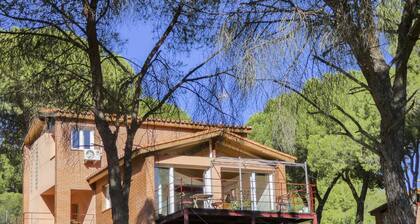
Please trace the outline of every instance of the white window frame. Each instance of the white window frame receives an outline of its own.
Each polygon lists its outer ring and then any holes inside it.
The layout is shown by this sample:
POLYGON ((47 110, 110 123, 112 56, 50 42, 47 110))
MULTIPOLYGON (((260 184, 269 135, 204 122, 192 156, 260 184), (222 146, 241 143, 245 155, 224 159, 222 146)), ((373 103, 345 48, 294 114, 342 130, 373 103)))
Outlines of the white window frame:
POLYGON ((71 129, 71 133, 70 144, 71 150, 80 151, 86 150, 85 149, 81 143, 85 142, 84 141, 84 138, 83 131, 89 131, 90 145, 89 149, 94 149, 95 140, 94 139, 94 130, 90 129, 92 128, 83 127, 77 128, 79 127, 74 127, 71 129), (75 129, 77 130, 79 137, 79 147, 73 147, 73 133, 75 129))
POLYGON ((269 177, 269 184, 268 182, 269 186, 269 190, 270 204, 270 208, 272 211, 275 210, 275 194, 274 190, 275 192, 274 185, 274 176, 273 174, 269 174, 268 179, 269 177))
POLYGON ((109 190, 109 184, 108 184, 104 186, 103 191, 104 196, 103 205, 103 210, 107 210, 111 208, 112 207, 111 202, 109 190))
MULTIPOLYGON (((211 168, 209 168, 205 170, 203 174, 204 181, 203 192, 205 194, 212 194, 212 188, 211 184, 212 180, 212 175, 211 168)), ((204 208, 211 208, 212 206, 211 207, 212 202, 211 199, 207 199, 209 200, 204 201, 204 208)))
POLYGON ((171 214, 175 212, 175 183, 174 167, 171 166, 169 169, 169 214, 171 214))
POLYGON ((159 170, 160 169, 159 167, 155 167, 154 170, 155 182, 155 186, 158 190, 157 191, 158 211, 158 214, 163 214, 163 193, 162 180, 160 179, 159 170))
POLYGON ((252 172, 250 178, 251 201, 251 209, 252 211, 256 211, 257 210, 257 206, 256 189, 256 173, 254 172, 252 172))

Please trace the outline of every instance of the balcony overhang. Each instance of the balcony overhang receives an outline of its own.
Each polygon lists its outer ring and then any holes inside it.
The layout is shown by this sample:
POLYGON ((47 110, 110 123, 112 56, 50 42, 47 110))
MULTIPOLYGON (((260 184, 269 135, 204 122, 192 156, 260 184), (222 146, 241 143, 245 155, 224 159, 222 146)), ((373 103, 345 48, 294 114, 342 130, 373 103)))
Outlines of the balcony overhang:
POLYGON ((177 212, 167 216, 159 218, 156 223, 159 224, 164 224, 187 223, 191 224, 198 223, 203 223, 203 220, 208 223, 217 224, 231 223, 244 224, 253 223, 257 224, 270 223, 298 223, 316 220, 316 214, 312 213, 287 213, 273 212, 251 211, 247 211, 243 210, 239 211, 235 210, 219 209, 208 209, 190 208, 186 208, 177 212))
MULTIPOLYGON (((160 151, 171 150, 188 147, 206 142, 216 138, 220 140, 221 144, 228 145, 232 147, 241 149, 241 152, 248 153, 272 160, 285 161, 293 163, 296 159, 296 157, 268 147, 231 132, 220 129, 213 129, 192 134, 185 137, 169 141, 148 146, 139 147, 138 149, 133 151, 132 158, 158 152, 160 151)), ((102 169, 88 177, 87 178, 88 183, 92 184, 101 178, 107 175, 107 167, 103 167, 102 169)), ((120 155, 119 163, 123 166, 123 155, 120 155)))

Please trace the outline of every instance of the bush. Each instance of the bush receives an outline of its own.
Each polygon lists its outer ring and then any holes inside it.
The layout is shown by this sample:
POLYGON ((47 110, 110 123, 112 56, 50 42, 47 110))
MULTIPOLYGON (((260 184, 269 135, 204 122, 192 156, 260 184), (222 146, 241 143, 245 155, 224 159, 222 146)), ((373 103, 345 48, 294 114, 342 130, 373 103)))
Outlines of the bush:
POLYGON ((20 223, 21 219, 22 209, 22 195, 23 194, 10 192, 0 193, 0 224, 11 224, 20 223))

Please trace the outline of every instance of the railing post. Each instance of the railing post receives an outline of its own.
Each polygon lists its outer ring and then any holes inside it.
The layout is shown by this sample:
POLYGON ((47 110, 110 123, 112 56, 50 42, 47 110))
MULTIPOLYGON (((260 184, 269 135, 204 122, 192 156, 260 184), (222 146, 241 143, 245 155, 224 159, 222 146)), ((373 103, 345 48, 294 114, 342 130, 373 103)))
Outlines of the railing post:
POLYGON ((315 201, 313 200, 314 198, 314 191, 313 186, 310 186, 310 200, 312 204, 312 206, 310 208, 310 213, 313 213, 315 209, 314 208, 315 201))
POLYGON ((184 203, 183 196, 184 196, 183 189, 183 185, 182 176, 180 179, 180 195, 181 207, 182 211, 184 207, 184 203))
POLYGON ((312 206, 312 204, 310 192, 309 178, 308 175, 307 164, 305 160, 304 165, 305 177, 306 191, 308 207, 309 210, 311 210, 312 206))
POLYGON ((239 157, 239 179, 240 183, 239 181, 240 193, 240 207, 242 211, 243 209, 243 193, 242 178, 242 166, 241 157, 239 157))

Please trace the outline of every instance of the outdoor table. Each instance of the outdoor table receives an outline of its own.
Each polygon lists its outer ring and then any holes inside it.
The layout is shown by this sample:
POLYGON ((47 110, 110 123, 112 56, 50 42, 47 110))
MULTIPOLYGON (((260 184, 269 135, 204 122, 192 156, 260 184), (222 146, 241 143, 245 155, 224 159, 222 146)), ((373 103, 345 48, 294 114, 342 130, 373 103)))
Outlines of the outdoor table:
POLYGON ((193 200, 193 204, 194 208, 198 208, 198 206, 197 202, 200 201, 205 201, 210 199, 214 196, 211 194, 195 194, 191 197, 193 200))

